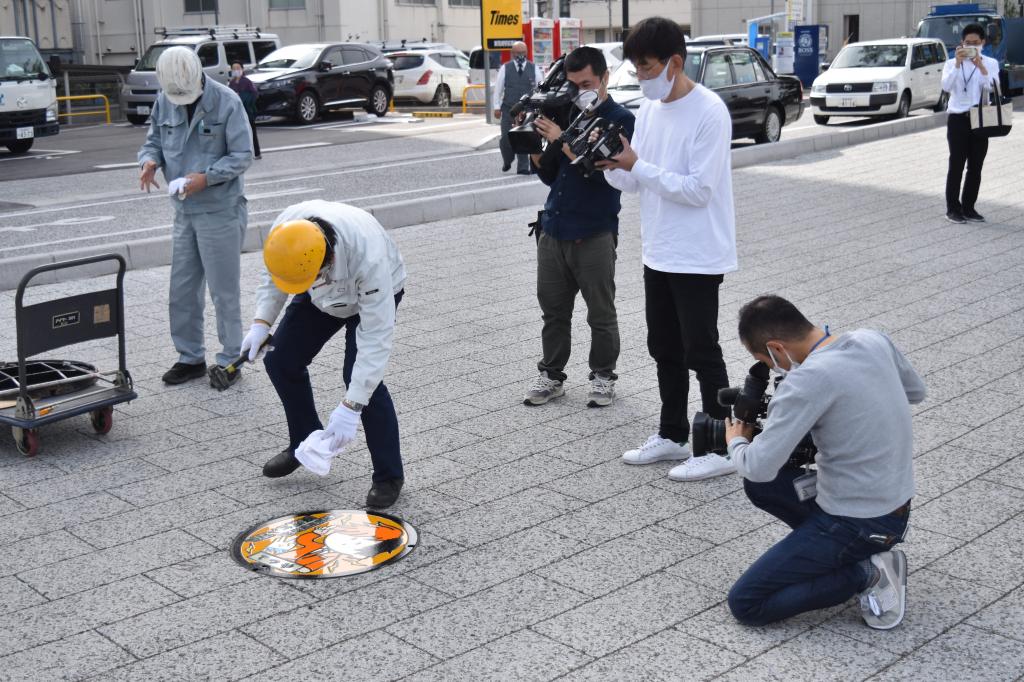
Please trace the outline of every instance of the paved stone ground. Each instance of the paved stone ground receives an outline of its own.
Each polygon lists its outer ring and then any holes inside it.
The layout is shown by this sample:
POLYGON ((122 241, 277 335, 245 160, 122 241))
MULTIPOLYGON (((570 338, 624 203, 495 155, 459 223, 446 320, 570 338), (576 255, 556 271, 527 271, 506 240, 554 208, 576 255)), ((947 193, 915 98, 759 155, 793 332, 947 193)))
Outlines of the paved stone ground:
MULTIPOLYGON (((1024 202, 1019 183, 1024 137, 993 141, 978 209, 990 218, 986 225, 953 225, 943 221, 944 137, 940 130, 735 172, 741 268, 724 282, 720 324, 731 377, 739 381, 750 362, 733 331, 738 305, 760 292, 780 292, 837 332, 865 325, 888 330, 926 378, 931 395, 915 412, 917 496, 907 551, 911 568, 908 617, 901 627, 885 634, 865 628, 852 604, 760 629, 740 627, 722 602, 733 579, 786 529, 747 503, 735 476, 689 485, 667 481, 667 465, 626 467, 617 458, 653 431, 658 408, 654 368, 645 350, 636 202, 627 201, 620 251, 618 300, 623 338, 618 402, 604 411, 584 408, 587 336, 581 305, 567 396, 539 409, 518 404, 539 352, 539 316, 533 294, 533 259, 525 209, 395 231, 411 272, 388 381, 399 405, 408 482, 396 512, 420 528, 422 545, 395 566, 352 579, 302 583, 256 576, 232 564, 226 550, 233 537, 251 524, 291 510, 358 507, 369 485, 369 460, 361 446, 344 456, 323 480, 302 471, 277 482, 260 477, 259 466, 283 444, 283 415, 264 372, 251 369, 236 388, 220 395, 200 383, 167 389, 157 379, 174 358, 166 332, 166 267, 128 274, 129 363, 141 398, 118 409, 112 434, 93 436, 84 417, 45 428, 41 455, 22 459, 7 433, 0 435, 0 533, 6 548, 0 571, 0 677, 7 679, 287 679, 676 679, 1015 679, 1024 672, 1024 447, 1016 437, 1024 412, 1024 202)), ((342 346, 334 343, 313 364, 321 410, 329 412, 340 397, 342 346)), ((0 294, 0 344, 13 360, 13 293, 0 294)), ((62 295, 97 285, 89 281, 34 289, 32 297, 62 295)), ((110 348, 88 343, 72 356, 112 364, 110 348)), ((254 283, 259 255, 244 257, 246 282, 254 283)))

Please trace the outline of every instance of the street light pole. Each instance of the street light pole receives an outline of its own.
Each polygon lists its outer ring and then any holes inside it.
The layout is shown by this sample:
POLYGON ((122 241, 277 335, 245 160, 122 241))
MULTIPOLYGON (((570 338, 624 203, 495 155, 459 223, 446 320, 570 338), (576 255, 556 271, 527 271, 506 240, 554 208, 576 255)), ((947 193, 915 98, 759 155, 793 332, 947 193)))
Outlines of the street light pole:
POLYGON ((622 0, 622 39, 624 43, 627 36, 629 28, 629 15, 628 0, 622 0))

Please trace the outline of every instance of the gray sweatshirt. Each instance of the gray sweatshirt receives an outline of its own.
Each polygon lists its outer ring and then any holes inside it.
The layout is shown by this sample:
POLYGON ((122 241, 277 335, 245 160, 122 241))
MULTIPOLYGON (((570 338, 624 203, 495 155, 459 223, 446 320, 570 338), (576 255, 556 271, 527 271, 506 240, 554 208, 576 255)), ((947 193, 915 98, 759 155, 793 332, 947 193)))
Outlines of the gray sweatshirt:
POLYGON ((922 379, 885 334, 871 330, 854 330, 813 351, 797 369, 788 373, 770 402, 764 430, 750 442, 738 437, 729 442, 729 452, 741 476, 755 482, 772 482, 802 437, 810 431, 817 448, 817 504, 829 514, 869 519, 890 513, 908 501, 914 494, 912 456, 913 450, 910 405, 923 401, 926 391, 922 379))

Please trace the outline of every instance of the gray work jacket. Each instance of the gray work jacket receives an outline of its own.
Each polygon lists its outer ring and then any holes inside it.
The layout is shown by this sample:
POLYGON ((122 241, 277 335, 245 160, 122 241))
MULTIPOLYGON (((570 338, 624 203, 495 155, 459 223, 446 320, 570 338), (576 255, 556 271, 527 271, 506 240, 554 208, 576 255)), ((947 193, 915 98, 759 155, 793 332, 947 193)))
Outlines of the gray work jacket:
POLYGON ((244 196, 244 172, 251 165, 253 157, 251 134, 246 113, 238 96, 225 86, 207 77, 191 123, 188 119, 187 106, 172 104, 162 92, 157 96, 151 116, 150 128, 145 142, 137 154, 140 165, 150 159, 162 169, 166 182, 191 173, 206 173, 208 186, 205 190, 182 201, 172 198, 176 209, 190 214, 220 211, 237 205, 244 196))

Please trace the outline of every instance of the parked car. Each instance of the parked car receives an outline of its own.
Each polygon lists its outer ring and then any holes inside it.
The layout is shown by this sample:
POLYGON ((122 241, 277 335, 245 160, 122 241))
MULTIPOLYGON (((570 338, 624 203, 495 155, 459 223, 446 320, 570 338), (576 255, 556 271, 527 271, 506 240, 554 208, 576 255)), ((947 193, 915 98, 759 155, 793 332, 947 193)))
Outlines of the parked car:
POLYGON ((352 43, 290 45, 275 51, 265 57, 248 77, 258 87, 257 116, 288 116, 301 123, 312 123, 322 111, 334 108, 364 108, 380 117, 386 114, 393 94, 394 78, 390 61, 371 45, 352 43))
POLYGON ((689 49, 691 43, 696 44, 700 43, 707 45, 737 45, 746 46, 749 42, 749 36, 745 33, 738 33, 734 34, 725 34, 705 35, 686 40, 686 44, 689 49))
POLYGON ((432 50, 462 52, 448 43, 431 42, 426 40, 414 41, 402 40, 394 42, 377 42, 368 44, 374 46, 382 53, 386 55, 397 52, 432 50))
POLYGON ((431 103, 446 108, 453 101, 461 102, 465 88, 468 83, 469 69, 469 59, 459 51, 414 51, 389 53, 388 58, 393 62, 395 99, 414 99, 422 103, 431 103))
POLYGON ((615 69, 624 59, 623 55, 622 42, 600 42, 598 43, 588 43, 587 46, 596 48, 602 51, 609 69, 615 69))
POLYGON ((127 119, 133 124, 142 124, 147 120, 160 88, 155 71, 157 60, 162 53, 173 46, 184 46, 196 51, 207 76, 225 84, 230 78, 231 63, 239 62, 246 68, 250 68, 269 54, 280 47, 280 40, 276 34, 262 32, 257 29, 244 26, 216 26, 207 28, 191 27, 162 29, 164 38, 150 46, 127 76, 122 91, 127 119))
MULTIPOLYGON (((691 79, 716 92, 726 102, 733 124, 732 139, 752 137, 758 143, 777 142, 780 138, 783 127, 799 119, 803 111, 803 90, 798 77, 776 74, 758 52, 746 47, 697 47, 692 49, 688 46, 684 70, 691 79)), ((638 108, 643 100, 634 65, 626 59, 610 77, 608 91, 614 100, 630 108, 638 108)))
POLYGON ((945 46, 940 40, 929 38, 911 38, 852 43, 843 48, 826 70, 812 82, 810 103, 815 122, 824 125, 834 116, 885 116, 906 117, 912 109, 929 107, 938 112, 945 110, 949 94, 942 91, 941 80, 946 54, 945 46))
POLYGON ((490 75, 489 76, 490 82, 493 86, 497 77, 497 73, 503 63, 510 59, 510 50, 496 51, 485 51, 479 45, 470 52, 469 58, 470 62, 469 83, 482 86, 485 82, 484 69, 485 59, 489 66, 490 75))

